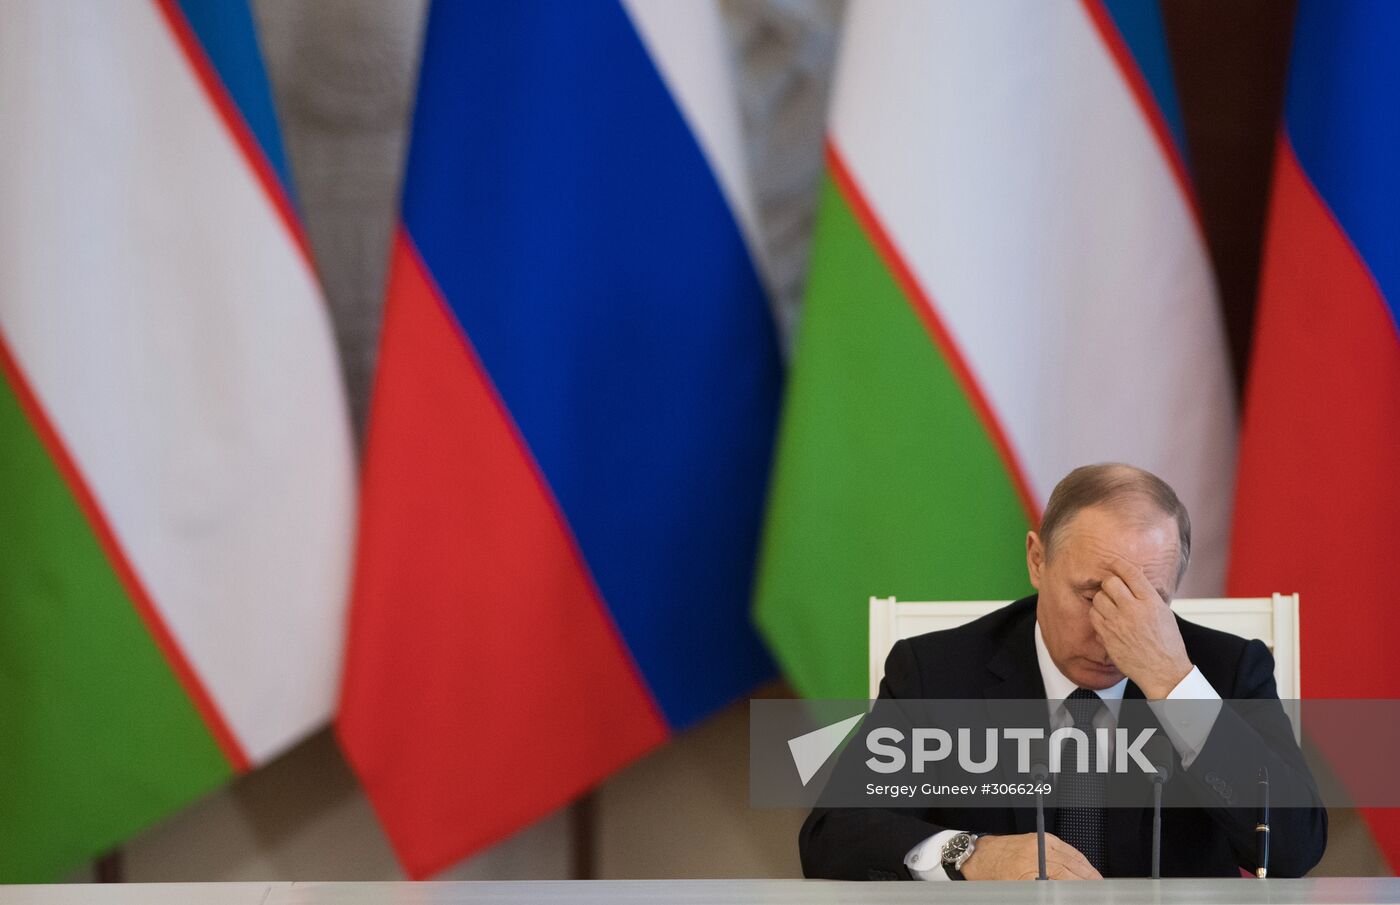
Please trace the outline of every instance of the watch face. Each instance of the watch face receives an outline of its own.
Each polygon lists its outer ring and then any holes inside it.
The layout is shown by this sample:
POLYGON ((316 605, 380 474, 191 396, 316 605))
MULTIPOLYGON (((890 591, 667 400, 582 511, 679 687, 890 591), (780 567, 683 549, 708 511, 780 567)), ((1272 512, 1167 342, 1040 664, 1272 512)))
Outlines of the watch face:
POLYGON ((944 847, 942 860, 946 863, 955 863, 970 849, 973 839, 972 834, 963 832, 952 837, 944 847))

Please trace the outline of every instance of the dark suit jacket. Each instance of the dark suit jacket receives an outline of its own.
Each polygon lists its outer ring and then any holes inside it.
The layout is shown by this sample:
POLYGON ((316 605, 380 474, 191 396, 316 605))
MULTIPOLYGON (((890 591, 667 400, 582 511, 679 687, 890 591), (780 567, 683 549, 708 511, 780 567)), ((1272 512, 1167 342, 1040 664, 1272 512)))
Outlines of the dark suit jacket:
MULTIPOLYGON (((1263 720, 1253 716, 1247 723, 1224 707, 1206 742, 1184 775, 1200 808, 1163 808, 1161 866, 1162 876, 1237 876, 1240 867, 1253 871, 1256 859, 1255 810, 1222 807, 1257 780, 1257 769, 1245 770, 1241 764, 1268 765, 1272 778, 1290 774, 1311 787, 1312 781, 1281 706, 1274 706, 1263 720)), ((1035 594, 958 628, 898 641, 889 655, 879 698, 908 699, 1036 699, 1046 697, 1034 645, 1035 594)), ((806 877, 851 880, 912 878, 902 860, 912 848, 945 827, 999 835, 1035 832, 1033 808, 934 808, 846 809, 817 807, 810 813, 800 832, 800 857, 806 877)), ((1277 699, 1273 659, 1264 643, 1209 629, 1177 618, 1189 657, 1223 699, 1277 699)), ((1327 813, 1320 807, 1273 809, 1269 876, 1301 876, 1319 861, 1326 845, 1327 813)), ((1148 876, 1150 868, 1151 812, 1149 808, 1108 808, 1109 836, 1106 876, 1148 876)), ((1145 697, 1131 681, 1125 689, 1125 701, 1145 697)))

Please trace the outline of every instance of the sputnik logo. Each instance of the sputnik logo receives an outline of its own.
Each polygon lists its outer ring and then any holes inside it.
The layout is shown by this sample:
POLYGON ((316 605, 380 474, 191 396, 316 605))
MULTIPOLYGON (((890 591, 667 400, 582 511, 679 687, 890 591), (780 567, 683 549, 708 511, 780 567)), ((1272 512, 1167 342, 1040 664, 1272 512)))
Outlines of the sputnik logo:
POLYGON ((788 746, 802 784, 806 786, 812 778, 822 767, 854 727, 862 718, 864 714, 858 714, 788 740, 788 746))

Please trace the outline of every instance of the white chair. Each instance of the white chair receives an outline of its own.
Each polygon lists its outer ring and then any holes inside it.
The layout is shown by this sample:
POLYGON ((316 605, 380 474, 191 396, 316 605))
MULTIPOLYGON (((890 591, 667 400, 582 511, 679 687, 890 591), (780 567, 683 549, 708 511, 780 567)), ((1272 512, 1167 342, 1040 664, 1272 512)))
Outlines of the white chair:
MULTIPOLYGON (((1275 593, 1271 598, 1241 598, 1179 599, 1172 602, 1172 610, 1191 622, 1264 642, 1274 656, 1276 681, 1280 697, 1286 700, 1301 698, 1301 683, 1299 649, 1299 596, 1275 593)), ((870 597, 869 658, 870 698, 876 697, 888 654, 896 641, 932 631, 954 628, 1006 605, 1009 601, 902 602, 892 598, 870 597)))

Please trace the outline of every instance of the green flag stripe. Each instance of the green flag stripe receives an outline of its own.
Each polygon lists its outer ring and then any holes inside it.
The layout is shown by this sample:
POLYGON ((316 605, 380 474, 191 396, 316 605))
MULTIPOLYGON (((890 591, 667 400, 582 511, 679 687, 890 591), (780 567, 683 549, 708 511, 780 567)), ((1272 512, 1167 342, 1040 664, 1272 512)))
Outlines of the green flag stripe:
POLYGON ((0 373, 0 656, 0 882, 48 882, 228 779, 234 771, 143 623, 65 480, 34 430, 13 387, 0 373))
POLYGON ((806 297, 782 423, 756 595, 756 619, 789 679, 804 696, 819 698, 859 698, 867 696, 868 598, 872 595, 919 599, 1010 599, 1027 591, 1023 541, 1029 515, 1001 456, 950 365, 942 356, 907 298, 833 180, 827 179, 823 188, 806 297))

